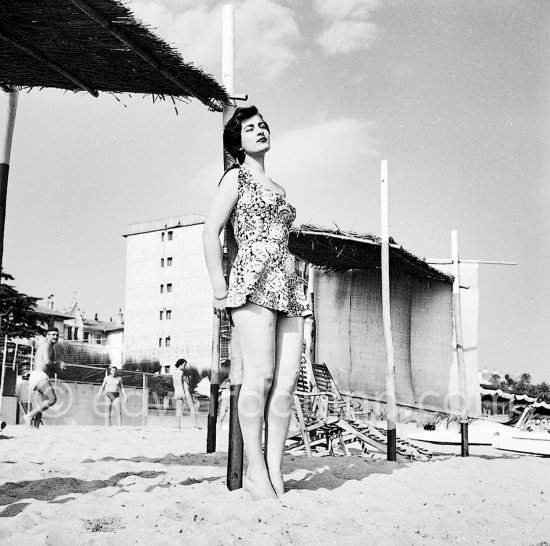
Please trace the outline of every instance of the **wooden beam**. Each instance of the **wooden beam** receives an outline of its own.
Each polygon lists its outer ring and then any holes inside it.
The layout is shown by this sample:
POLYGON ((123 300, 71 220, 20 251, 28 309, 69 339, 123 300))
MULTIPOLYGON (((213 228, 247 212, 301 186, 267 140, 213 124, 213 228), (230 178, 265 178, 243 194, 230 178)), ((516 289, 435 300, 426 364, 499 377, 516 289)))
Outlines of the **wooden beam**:
MULTIPOLYGON (((468 260, 460 259, 458 263, 477 264, 502 265, 518 265, 518 262, 497 261, 477 260, 468 260)), ((424 260, 429 264, 450 265, 454 263, 452 259, 445 259, 432 258, 424 260)))
POLYGON ((93 96, 97 98, 99 95, 98 91, 93 89, 79 77, 51 60, 39 50, 31 46, 22 43, 18 41, 10 35, 0 30, 0 38, 36 59, 60 74, 73 83, 93 96))

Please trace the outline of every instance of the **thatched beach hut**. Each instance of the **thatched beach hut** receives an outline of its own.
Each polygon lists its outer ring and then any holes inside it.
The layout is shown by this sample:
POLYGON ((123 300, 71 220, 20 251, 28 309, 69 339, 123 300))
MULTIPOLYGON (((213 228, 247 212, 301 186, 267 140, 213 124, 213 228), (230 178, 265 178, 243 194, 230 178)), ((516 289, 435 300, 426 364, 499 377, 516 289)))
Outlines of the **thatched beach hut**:
MULTIPOLYGON (((364 399, 383 402, 386 397, 386 357, 382 325, 381 240, 376 236, 304 225, 290 233, 290 249, 295 255, 312 265, 307 282, 313 300, 315 315, 314 360, 328 365, 340 390, 364 399)), ((454 413, 459 407, 458 375, 453 338, 452 277, 432 267, 400 246, 392 239, 390 243, 390 273, 391 313, 395 358, 397 403, 401 405, 454 413)), ((477 365, 467 367, 468 403, 470 416, 478 416, 480 407, 477 365)))

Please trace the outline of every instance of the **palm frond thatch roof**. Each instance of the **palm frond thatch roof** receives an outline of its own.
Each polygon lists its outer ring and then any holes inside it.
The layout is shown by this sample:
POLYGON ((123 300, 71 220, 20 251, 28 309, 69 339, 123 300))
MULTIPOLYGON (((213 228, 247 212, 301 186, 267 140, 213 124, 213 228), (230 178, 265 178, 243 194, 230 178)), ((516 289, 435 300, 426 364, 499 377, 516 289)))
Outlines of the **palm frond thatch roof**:
MULTIPOLYGON (((289 241, 289 248, 293 254, 317 267, 335 271, 339 271, 351 269, 368 269, 381 267, 381 239, 371 234, 362 234, 331 229, 312 225, 305 224, 291 230, 289 241)), ((415 278, 439 280, 452 283, 453 278, 430 266, 423 260, 410 253, 390 238, 389 266, 391 271, 395 271, 415 278)))
POLYGON ((178 52, 150 31, 148 27, 137 21, 131 11, 117 0, 2 0, 0 4, 0 85, 6 90, 12 87, 51 87, 76 91, 85 90, 97 97, 98 92, 151 94, 163 98, 167 96, 185 100, 196 98, 214 110, 220 110, 229 100, 225 91, 214 78, 183 59, 178 52))

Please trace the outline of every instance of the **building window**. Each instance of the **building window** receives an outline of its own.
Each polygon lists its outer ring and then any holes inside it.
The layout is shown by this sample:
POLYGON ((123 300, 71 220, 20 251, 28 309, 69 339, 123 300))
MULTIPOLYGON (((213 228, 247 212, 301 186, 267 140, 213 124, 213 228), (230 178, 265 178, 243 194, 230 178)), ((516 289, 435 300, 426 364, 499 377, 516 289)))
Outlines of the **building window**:
POLYGON ((159 347, 162 347, 162 338, 159 338, 159 347))
POLYGON ((163 320, 163 312, 161 309, 159 316, 160 320, 163 320))
POLYGON ((161 241, 162 243, 165 239, 165 233, 163 232, 161 232, 161 241))
POLYGON ((170 336, 169 336, 165 338, 165 345, 166 347, 170 347, 171 345, 171 340, 170 336))
POLYGON ((161 294, 164 293, 164 284, 161 284, 160 287, 160 292, 161 294))
POLYGON ((168 241, 171 241, 173 238, 173 233, 172 231, 168 231, 168 241))
POLYGON ((167 267, 173 266, 172 265, 172 259, 173 261, 172 257, 168 257, 167 260, 167 267))
POLYGON ((166 291, 168 292, 172 292, 172 285, 173 287, 172 283, 168 283, 166 286, 166 291))
POLYGON ((171 319, 171 315, 172 311, 170 310, 166 310, 166 320, 170 320, 171 319))
POLYGON ((161 268, 164 267, 164 258, 161 258, 160 262, 160 266, 161 268))

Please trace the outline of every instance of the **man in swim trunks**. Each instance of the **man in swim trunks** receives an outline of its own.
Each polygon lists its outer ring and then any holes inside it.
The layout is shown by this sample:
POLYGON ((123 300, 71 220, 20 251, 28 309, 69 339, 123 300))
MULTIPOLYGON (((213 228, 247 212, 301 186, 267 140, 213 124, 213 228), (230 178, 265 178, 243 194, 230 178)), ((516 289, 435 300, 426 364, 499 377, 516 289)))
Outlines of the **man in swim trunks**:
POLYGON ((187 402, 193 422, 195 428, 202 428, 198 425, 194 401, 189 385, 187 370, 188 362, 182 358, 176 362, 172 374, 174 389, 174 399, 176 406, 176 420, 178 428, 181 429, 184 400, 187 402))
POLYGON ((57 402, 57 398, 53 387, 50 381, 51 373, 60 373, 66 368, 66 364, 62 362, 54 362, 54 345, 58 342, 59 336, 59 332, 57 328, 53 327, 48 329, 44 342, 40 344, 36 352, 34 362, 34 367, 29 376, 29 388, 34 396, 33 410, 24 415, 24 420, 27 425, 32 426, 39 427, 41 421, 42 413, 57 402))
POLYGON ((113 409, 117 416, 117 423, 120 427, 122 423, 121 408, 121 395, 126 396, 121 377, 117 376, 117 366, 111 366, 109 370, 109 374, 105 376, 99 392, 97 396, 98 401, 103 391, 105 391, 106 402, 108 406, 105 418, 105 426, 111 426, 111 417, 113 409))

